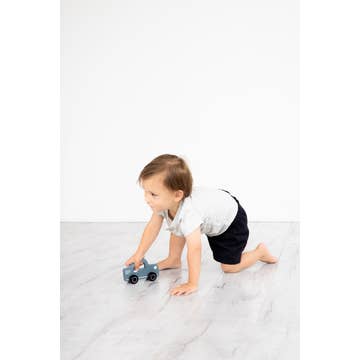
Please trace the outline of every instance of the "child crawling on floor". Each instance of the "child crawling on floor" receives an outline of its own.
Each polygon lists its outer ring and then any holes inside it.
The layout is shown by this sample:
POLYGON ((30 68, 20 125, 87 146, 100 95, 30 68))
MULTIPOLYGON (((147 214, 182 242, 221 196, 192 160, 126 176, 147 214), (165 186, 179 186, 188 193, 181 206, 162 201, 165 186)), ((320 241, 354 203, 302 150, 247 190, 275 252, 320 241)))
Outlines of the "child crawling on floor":
POLYGON ((168 257, 157 264, 160 270, 176 268, 181 267, 181 257, 184 246, 187 244, 188 281, 170 290, 170 295, 186 295, 198 290, 201 262, 201 233, 206 235, 215 260, 220 263, 223 271, 233 273, 238 272, 252 265, 259 260, 269 264, 277 263, 277 258, 271 255, 264 243, 260 243, 253 251, 243 252, 248 240, 249 232, 246 213, 240 204, 237 198, 225 190, 203 187, 193 187, 193 179, 189 168, 183 158, 174 155, 165 154, 157 157, 145 166, 139 176, 138 181, 144 190, 145 201, 151 208, 153 212, 151 218, 146 226, 136 252, 125 262, 126 267, 135 262, 135 271, 142 265, 142 259, 158 235, 164 219, 168 226, 167 230, 171 232, 168 257))

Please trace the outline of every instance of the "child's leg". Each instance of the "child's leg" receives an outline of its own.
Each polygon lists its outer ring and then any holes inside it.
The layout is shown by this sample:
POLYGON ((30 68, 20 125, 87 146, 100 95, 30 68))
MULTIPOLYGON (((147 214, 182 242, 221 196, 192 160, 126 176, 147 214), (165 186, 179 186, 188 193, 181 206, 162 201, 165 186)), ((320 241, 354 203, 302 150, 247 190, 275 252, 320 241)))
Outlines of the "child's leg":
POLYGON ((186 241, 184 237, 178 237, 171 233, 169 244, 169 254, 167 258, 161 261, 157 264, 159 268, 159 270, 175 268, 179 268, 181 265, 181 258, 183 249, 185 245, 186 241))
POLYGON ((220 264, 224 272, 238 272, 244 269, 249 267, 259 260, 268 263, 272 264, 277 262, 277 258, 271 255, 265 244, 261 243, 253 250, 242 254, 240 263, 234 265, 226 264, 220 264))

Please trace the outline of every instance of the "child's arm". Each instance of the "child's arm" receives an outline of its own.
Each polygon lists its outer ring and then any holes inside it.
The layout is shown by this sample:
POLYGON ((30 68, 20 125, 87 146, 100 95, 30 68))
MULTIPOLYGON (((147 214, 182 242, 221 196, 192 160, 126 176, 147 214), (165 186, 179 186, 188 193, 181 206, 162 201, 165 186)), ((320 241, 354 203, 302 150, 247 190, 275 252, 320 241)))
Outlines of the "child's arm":
POLYGON ((152 244, 156 238, 161 228, 163 220, 163 217, 154 212, 143 233, 141 241, 136 251, 125 263, 126 267, 133 263, 135 264, 134 269, 137 270, 141 267, 142 262, 141 262, 145 254, 152 244))
POLYGON ((194 232, 187 236, 186 235, 187 250, 188 248, 187 256, 189 277, 188 278, 188 282, 180 285, 171 290, 171 295, 179 295, 183 294, 187 295, 197 290, 199 281, 201 262, 201 235, 200 228, 197 228, 194 232))
POLYGON ((199 280, 201 263, 201 235, 200 228, 199 228, 193 232, 193 233, 186 237, 187 249, 188 250, 187 254, 187 258, 189 275, 188 282, 196 286, 197 288, 199 280))
POLYGON ((136 253, 141 254, 142 254, 143 257, 145 254, 151 246, 157 237, 160 231, 163 221, 163 217, 155 212, 153 212, 152 216, 145 228, 143 233, 142 238, 137 250, 136 249, 136 253))

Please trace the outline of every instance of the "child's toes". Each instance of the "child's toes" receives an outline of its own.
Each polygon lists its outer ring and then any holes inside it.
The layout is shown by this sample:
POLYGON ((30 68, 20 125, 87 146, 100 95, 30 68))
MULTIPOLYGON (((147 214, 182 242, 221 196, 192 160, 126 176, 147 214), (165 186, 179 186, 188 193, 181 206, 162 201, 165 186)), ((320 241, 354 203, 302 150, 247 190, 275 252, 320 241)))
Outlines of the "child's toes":
POLYGON ((277 258, 271 255, 265 244, 261 243, 256 247, 256 250, 261 251, 262 254, 260 258, 260 261, 262 261, 266 263, 273 264, 277 262, 278 260, 277 258))
POLYGON ((271 255, 267 258, 265 259, 267 260, 262 260, 265 262, 271 264, 277 263, 278 259, 275 257, 271 255))

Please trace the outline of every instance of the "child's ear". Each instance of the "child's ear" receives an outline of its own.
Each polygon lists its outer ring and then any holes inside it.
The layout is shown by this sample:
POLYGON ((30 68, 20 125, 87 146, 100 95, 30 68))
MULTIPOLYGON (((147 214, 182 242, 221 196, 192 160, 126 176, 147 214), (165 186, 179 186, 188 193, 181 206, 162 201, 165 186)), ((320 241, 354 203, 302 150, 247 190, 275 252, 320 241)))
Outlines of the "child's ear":
POLYGON ((183 199, 184 195, 184 192, 181 190, 177 190, 175 194, 177 200, 179 200, 179 201, 183 199))

